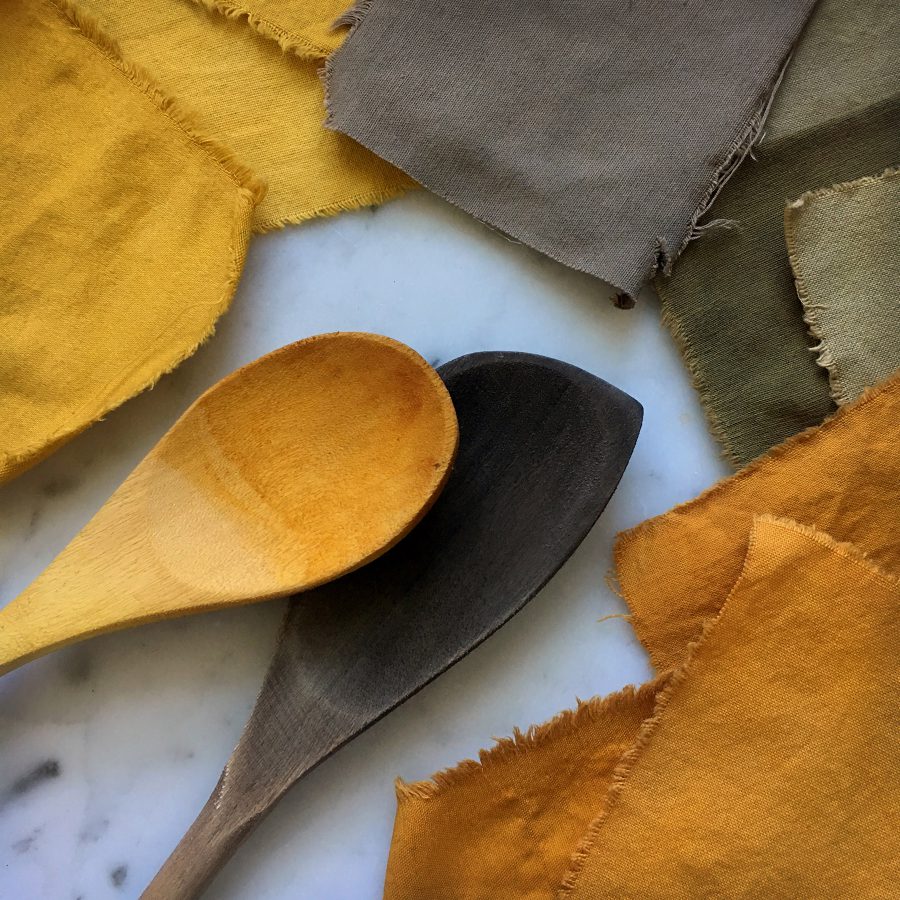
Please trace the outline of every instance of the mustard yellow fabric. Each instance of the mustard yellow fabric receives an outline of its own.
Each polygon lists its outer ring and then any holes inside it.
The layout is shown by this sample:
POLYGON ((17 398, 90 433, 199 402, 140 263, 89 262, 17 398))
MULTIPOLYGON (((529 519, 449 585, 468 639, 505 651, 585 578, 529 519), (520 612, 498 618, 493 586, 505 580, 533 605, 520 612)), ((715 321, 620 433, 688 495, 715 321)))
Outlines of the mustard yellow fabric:
POLYGON ((198 136, 193 123, 136 68, 122 60, 115 46, 93 24, 61 0, 4 3, 0 42, 0 393, 0 483, 15 476, 182 361, 210 334, 217 318, 227 309, 243 264, 254 209, 264 192, 260 184, 211 141, 198 136))
POLYGON ((325 129, 324 91, 318 75, 327 55, 347 30, 331 33, 330 26, 341 5, 333 0, 310 0, 279 5, 270 0, 258 7, 259 13, 242 17, 232 4, 206 4, 184 0, 83 0, 83 4, 119 43, 126 56, 150 71, 163 89, 192 111, 201 128, 229 148, 268 184, 268 193, 255 214, 254 230, 263 231, 323 215, 382 202, 413 186, 410 179, 348 138, 325 129), (280 25, 265 26, 281 5, 280 25))
POLYGON ((654 715, 643 727, 635 749, 626 757, 561 895, 569 900, 695 900, 699 898, 822 898, 872 900, 896 897, 900 878, 897 812, 900 807, 900 581, 871 564, 860 550, 792 522, 757 519, 740 576, 717 619, 659 697, 654 715))
POLYGON ((832 399, 841 404, 853 401, 866 388, 890 376, 900 365, 900 258, 896 246, 900 225, 900 168, 891 168, 879 174, 808 192, 785 208, 785 236, 797 290, 804 307, 804 317, 817 341, 818 362, 828 370, 832 399))
POLYGON ((591 703, 512 740, 424 783, 398 786, 398 810, 386 881, 385 900, 549 900, 743 898, 892 898, 900 876, 894 823, 900 797, 898 618, 900 581, 876 567, 861 550, 793 521, 763 515, 744 527, 742 564, 734 583, 718 597, 717 609, 679 667, 646 686, 591 703))
POLYGON ((810 523, 869 552, 874 560, 892 570, 900 570, 900 374, 841 409, 822 426, 808 430, 782 444, 695 499, 618 536, 614 559, 622 593, 631 610, 633 626, 659 671, 666 671, 682 662, 687 645, 698 636, 704 621, 716 612, 725 593, 737 578, 744 558, 750 522, 755 514, 771 513, 810 523))
POLYGON ((652 714, 656 696, 666 677, 637 689, 629 688, 603 699, 593 699, 543 725, 505 740, 481 754, 479 762, 470 761, 417 785, 397 782, 398 807, 384 894, 385 900, 536 900, 553 896, 552 888, 561 884, 573 852, 597 813, 599 798, 604 797, 621 756, 632 747, 642 722, 652 714))

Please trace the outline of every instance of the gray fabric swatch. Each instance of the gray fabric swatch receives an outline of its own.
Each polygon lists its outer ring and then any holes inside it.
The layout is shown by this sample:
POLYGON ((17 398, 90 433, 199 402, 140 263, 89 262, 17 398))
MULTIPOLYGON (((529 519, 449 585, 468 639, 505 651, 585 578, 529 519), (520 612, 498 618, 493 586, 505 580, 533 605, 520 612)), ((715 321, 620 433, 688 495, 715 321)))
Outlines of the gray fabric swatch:
POLYGON ((327 70, 329 126, 354 138, 432 190, 483 221, 571 267, 593 274, 632 296, 656 271, 668 271, 714 192, 719 178, 749 149, 776 78, 816 0, 414 0, 364 0, 340 21, 355 26, 344 45, 331 59, 327 70))

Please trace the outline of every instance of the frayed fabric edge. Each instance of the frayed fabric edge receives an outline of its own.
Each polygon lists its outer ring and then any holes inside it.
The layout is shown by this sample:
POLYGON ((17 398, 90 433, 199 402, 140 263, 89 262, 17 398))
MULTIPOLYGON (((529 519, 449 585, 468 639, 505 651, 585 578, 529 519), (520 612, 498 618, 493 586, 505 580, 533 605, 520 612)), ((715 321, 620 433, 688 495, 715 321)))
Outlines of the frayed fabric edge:
POLYGON ((319 218, 328 218, 346 212, 353 212, 369 206, 377 206, 398 198, 417 186, 411 181, 407 184, 402 184, 394 188, 379 190, 355 196, 345 200, 340 200, 315 208, 261 221, 253 221, 253 232, 261 234, 279 230, 291 225, 297 225, 319 218))
POLYGON ((900 578, 882 569, 869 559, 865 552, 853 544, 837 541, 824 531, 788 518, 769 514, 754 516, 740 573, 728 593, 717 613, 705 621, 698 638, 687 645, 684 662, 661 677, 666 679, 657 696, 653 712, 642 724, 634 745, 624 753, 614 771, 601 809, 572 855, 569 868, 557 893, 558 900, 564 900, 572 896, 586 864, 602 835, 602 831, 663 719, 673 697, 690 676, 699 652, 728 612, 732 599, 743 585, 756 550, 760 525, 767 523, 801 534, 867 570, 871 575, 882 580, 895 589, 900 587, 900 578))
POLYGON ((180 131, 189 144, 196 147, 217 165, 247 196, 254 206, 259 204, 264 197, 267 189, 265 182, 254 174, 251 169, 238 161, 232 152, 204 134, 197 124, 195 115, 182 107, 179 102, 164 93, 143 69, 124 58, 118 45, 102 28, 96 20, 69 0, 44 0, 77 32, 111 63, 129 81, 151 101, 180 131))
MULTIPOLYGON (((236 194, 235 208, 224 287, 215 306, 217 310, 214 319, 198 340, 175 356, 151 379, 113 405, 93 402, 100 411, 75 426, 63 426, 39 444, 0 457, 0 486, 13 480, 49 457, 60 448, 136 396, 154 387, 160 379, 171 372, 189 358, 214 335, 219 319, 228 311, 242 273, 251 234, 251 223, 254 210, 265 191, 265 187, 262 183, 262 194, 238 182, 239 189, 236 194)), ((81 22, 76 28, 83 33, 84 14, 76 10, 81 22)), ((68 4, 68 0, 46 0, 59 9, 61 1, 68 4)), ((108 393, 115 390, 116 385, 110 385, 103 390, 108 393)), ((96 47, 96 42, 85 34, 96 47)))
POLYGON ((831 395, 835 402, 841 406, 854 402, 855 396, 845 382, 839 361, 830 348, 819 314, 826 307, 813 301, 803 270, 797 242, 798 214, 808 202, 863 188, 900 175, 900 167, 892 166, 877 175, 864 177, 805 192, 796 200, 786 205, 784 215, 784 227, 787 251, 797 294, 803 306, 803 319, 810 334, 817 342, 811 349, 816 355, 816 363, 827 371, 831 395))
POLYGON ((395 785, 398 803, 414 800, 427 801, 477 775, 489 773, 490 769, 525 751, 536 749, 586 722, 596 721, 659 692, 668 680, 669 674, 665 673, 653 680, 636 687, 630 685, 615 693, 578 702, 576 708, 563 711, 545 723, 531 726, 524 731, 515 728, 512 737, 497 739, 493 747, 480 751, 478 760, 467 759, 450 768, 436 773, 426 780, 412 783, 397 779, 395 785))
POLYGON ((659 668, 659 660, 655 649, 647 638, 648 631, 641 616, 638 612, 623 574, 625 555, 630 544, 651 534, 673 514, 684 514, 700 509, 736 483, 773 464, 821 435, 845 427, 847 418, 852 416, 853 411, 876 401, 884 395, 900 387, 900 371, 883 382, 867 389, 852 403, 840 407, 820 425, 810 427, 789 438, 753 460, 735 473, 720 480, 696 497, 673 507, 665 512, 617 534, 613 549, 613 565, 621 592, 630 612, 632 626, 641 644, 647 651, 654 665, 659 668))
POLYGON ((691 378, 692 384, 701 401, 709 430, 721 448, 721 456, 737 469, 745 463, 741 458, 724 425, 715 412, 710 401, 712 392, 703 375, 699 360, 685 332, 683 322, 672 310, 664 289, 664 276, 659 275, 652 280, 661 304, 660 322, 670 331, 691 378))
POLYGON ((324 59, 331 52, 331 48, 325 48, 308 39, 257 15, 249 8, 232 0, 192 0, 196 3, 229 19, 246 19, 248 25, 261 36, 278 44, 281 50, 286 53, 291 53, 303 59, 324 59))

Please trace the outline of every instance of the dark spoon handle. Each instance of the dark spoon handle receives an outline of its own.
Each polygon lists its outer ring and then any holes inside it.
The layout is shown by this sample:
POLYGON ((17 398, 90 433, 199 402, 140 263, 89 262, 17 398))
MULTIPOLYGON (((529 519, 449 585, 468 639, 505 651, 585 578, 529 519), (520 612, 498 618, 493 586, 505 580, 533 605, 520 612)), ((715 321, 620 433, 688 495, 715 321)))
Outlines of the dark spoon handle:
POLYGON ((141 896, 141 900, 194 900, 203 894, 218 872, 268 811, 268 806, 249 819, 232 815, 234 808, 229 804, 227 808, 221 803, 220 782, 189 829, 141 896))

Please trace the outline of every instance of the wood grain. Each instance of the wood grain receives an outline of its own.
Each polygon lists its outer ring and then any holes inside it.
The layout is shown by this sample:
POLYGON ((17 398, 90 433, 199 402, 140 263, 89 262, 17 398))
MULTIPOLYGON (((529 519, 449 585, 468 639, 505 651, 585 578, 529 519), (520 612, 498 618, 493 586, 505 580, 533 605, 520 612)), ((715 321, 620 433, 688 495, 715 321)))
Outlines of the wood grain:
POLYGON ((143 896, 144 900, 181 900, 198 897, 252 828, 299 778, 485 640, 538 592, 581 542, 609 500, 625 468, 640 429, 642 409, 635 400, 600 379, 565 363, 521 353, 481 353, 461 358, 440 368, 456 407, 460 426, 460 452, 446 489, 420 525, 392 551, 358 572, 294 599, 284 621, 279 643, 252 715, 208 803, 143 896))
POLYGON ((235 372, 202 395, 143 460, 97 514, 38 579, 0 612, 0 674, 51 649, 107 631, 174 616, 284 595, 322 584, 376 557, 407 533, 428 509, 447 479, 459 436, 454 409, 443 382, 418 354, 396 341, 376 335, 339 333, 318 336, 287 346, 235 372))

